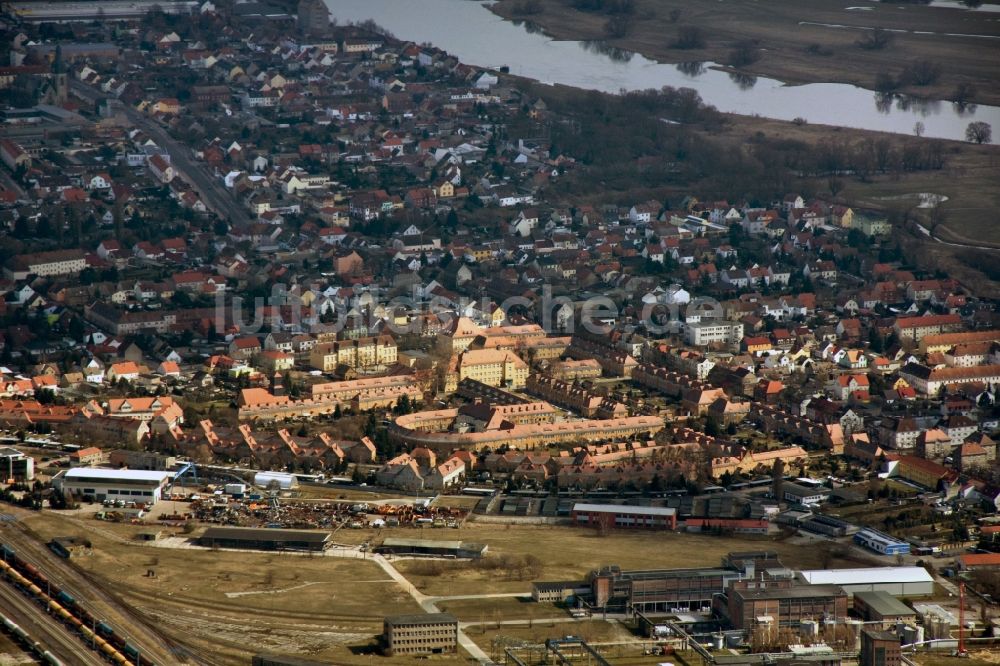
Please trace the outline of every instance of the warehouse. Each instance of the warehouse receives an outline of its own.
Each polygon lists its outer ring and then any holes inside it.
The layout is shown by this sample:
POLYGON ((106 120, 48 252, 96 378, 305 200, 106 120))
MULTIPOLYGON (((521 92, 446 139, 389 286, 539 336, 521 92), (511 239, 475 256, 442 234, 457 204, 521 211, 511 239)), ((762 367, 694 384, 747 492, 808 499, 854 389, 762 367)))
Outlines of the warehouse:
POLYGON ((486 544, 448 540, 409 539, 404 538, 386 538, 380 546, 376 547, 376 553, 389 554, 454 558, 478 559, 484 556, 489 548, 486 544))
POLYGON ((885 591, 875 591, 867 592, 859 591, 854 594, 853 607, 856 614, 867 623, 881 623, 877 628, 885 630, 895 628, 898 623, 915 624, 916 620, 916 615, 915 611, 885 591))
POLYGON ((879 531, 870 528, 866 528, 861 530, 854 535, 854 542, 880 554, 887 555, 905 555, 910 553, 910 546, 907 542, 901 541, 879 531))
POLYGON ((799 572, 799 577, 805 582, 812 584, 833 584, 842 587, 849 596, 864 591, 881 591, 896 596, 917 596, 932 595, 934 591, 933 577, 922 566, 898 566, 896 567, 878 567, 824 570, 805 570, 799 572))
POLYGON ((578 525, 599 527, 618 528, 677 529, 676 509, 665 507, 654 507, 576 503, 572 510, 572 521, 578 525))
POLYGON ((172 472, 81 467, 67 470, 53 478, 53 486, 81 498, 89 497, 100 502, 107 500, 142 503, 151 506, 161 499, 162 490, 173 476, 172 472))
POLYGON ((384 618, 383 642, 385 654, 389 656, 401 654, 425 654, 452 653, 457 650, 458 622, 453 615, 446 613, 433 613, 392 616, 384 618))
POLYGON ((331 545, 329 532, 320 531, 258 528, 210 527, 197 540, 199 545, 208 547, 237 548, 261 550, 291 550, 321 552, 331 545))

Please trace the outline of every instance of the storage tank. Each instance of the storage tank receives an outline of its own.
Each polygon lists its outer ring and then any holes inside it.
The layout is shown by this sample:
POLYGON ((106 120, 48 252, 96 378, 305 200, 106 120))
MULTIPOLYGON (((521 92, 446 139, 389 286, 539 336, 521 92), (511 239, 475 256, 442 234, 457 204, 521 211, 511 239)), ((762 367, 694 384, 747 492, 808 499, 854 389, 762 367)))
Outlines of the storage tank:
POLYGON ((902 635, 903 643, 907 645, 923 642, 923 627, 914 625, 910 625, 908 624, 903 627, 902 635))
POLYGON ((800 624, 800 633, 803 638, 814 638, 818 635, 819 629, 819 623, 814 620, 802 620, 800 624))
POLYGON ((273 484, 277 484, 277 487, 282 490, 287 490, 298 486, 298 482, 294 475, 285 473, 268 471, 255 473, 254 484, 259 487, 266 489, 273 484))
POLYGON ((862 621, 854 619, 848 619, 844 622, 846 627, 850 633, 850 636, 854 643, 853 651, 860 651, 861 647, 861 632, 864 626, 862 621))

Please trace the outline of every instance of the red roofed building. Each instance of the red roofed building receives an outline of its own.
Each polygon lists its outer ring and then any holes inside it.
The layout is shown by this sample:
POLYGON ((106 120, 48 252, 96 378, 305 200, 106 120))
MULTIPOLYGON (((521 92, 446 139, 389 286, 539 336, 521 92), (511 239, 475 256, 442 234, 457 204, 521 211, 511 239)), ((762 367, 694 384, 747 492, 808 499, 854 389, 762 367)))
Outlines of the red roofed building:
POLYGON ((965 570, 988 569, 1000 569, 1000 553, 977 553, 975 554, 963 554, 958 557, 958 564, 959 568, 965 570))

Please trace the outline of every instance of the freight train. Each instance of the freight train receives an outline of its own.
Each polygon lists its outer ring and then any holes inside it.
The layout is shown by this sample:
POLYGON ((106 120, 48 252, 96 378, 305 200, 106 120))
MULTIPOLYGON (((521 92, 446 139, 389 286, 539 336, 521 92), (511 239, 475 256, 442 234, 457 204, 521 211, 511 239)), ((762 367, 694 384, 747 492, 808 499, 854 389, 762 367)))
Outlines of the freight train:
POLYGON ((84 642, 111 663, 123 666, 154 666, 154 662, 141 654, 137 647, 128 642, 122 634, 103 621, 99 621, 70 594, 50 581, 34 566, 22 558, 9 546, 4 544, 0 546, 0 573, 27 594, 46 607, 49 612, 81 636, 84 642))
POLYGON ((22 645, 36 654, 40 659, 42 663, 51 666, 65 666, 64 663, 39 643, 33 640, 27 632, 9 618, 5 616, 1 616, 5 630, 10 634, 22 645))

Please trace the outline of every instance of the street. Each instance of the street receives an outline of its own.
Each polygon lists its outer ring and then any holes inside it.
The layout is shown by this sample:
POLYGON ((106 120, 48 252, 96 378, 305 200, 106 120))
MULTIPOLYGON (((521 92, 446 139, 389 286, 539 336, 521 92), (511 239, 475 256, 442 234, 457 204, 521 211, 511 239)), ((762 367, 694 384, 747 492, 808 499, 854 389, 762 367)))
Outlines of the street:
MULTIPOLYGON (((233 224, 247 224, 252 221, 248 213, 234 198, 221 181, 210 174, 204 166, 195 161, 190 148, 175 140, 156 122, 128 105, 123 105, 127 117, 134 126, 144 131, 161 147, 169 153, 172 165, 178 177, 190 184, 199 195, 206 207, 221 218, 233 224)), ((96 103, 109 97, 103 93, 75 80, 71 80, 70 86, 73 92, 82 98, 96 103)))

